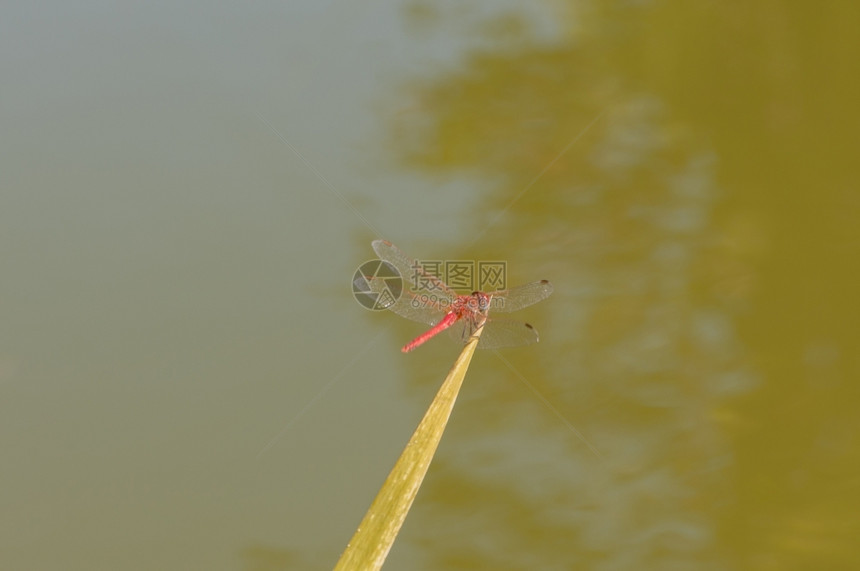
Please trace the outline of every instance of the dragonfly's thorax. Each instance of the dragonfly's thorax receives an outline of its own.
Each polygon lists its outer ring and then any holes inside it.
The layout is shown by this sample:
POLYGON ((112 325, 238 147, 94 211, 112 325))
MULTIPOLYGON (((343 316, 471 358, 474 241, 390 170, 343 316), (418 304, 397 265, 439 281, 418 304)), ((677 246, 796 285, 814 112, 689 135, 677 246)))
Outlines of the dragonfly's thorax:
POLYGON ((481 314, 486 313, 490 306, 490 296, 482 292, 477 291, 469 295, 464 295, 458 296, 452 304, 451 311, 456 312, 460 317, 470 314, 481 314))
POLYGON ((485 293, 478 291, 472 293, 472 296, 475 301, 476 299, 478 311, 484 313, 489 310, 490 306, 491 296, 485 293))

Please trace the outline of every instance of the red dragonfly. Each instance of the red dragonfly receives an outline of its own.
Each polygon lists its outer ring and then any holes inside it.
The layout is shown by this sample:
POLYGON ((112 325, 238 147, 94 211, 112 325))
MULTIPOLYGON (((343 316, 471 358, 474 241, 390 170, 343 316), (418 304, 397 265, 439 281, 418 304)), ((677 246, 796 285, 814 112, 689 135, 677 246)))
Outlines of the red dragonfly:
MULTIPOLYGON (((403 353, 411 351, 446 329, 455 340, 465 343, 480 326, 485 325, 477 347, 490 349, 525 345, 538 342, 538 333, 530 324, 517 321, 492 319, 486 316, 488 312, 512 312, 536 303, 548 297, 554 289, 548 280, 543 280, 510 289, 486 293, 477 291, 469 295, 459 295, 439 279, 422 271, 419 265, 392 244, 383 240, 374 240, 372 246, 379 258, 393 266, 401 276, 404 288, 399 298, 390 302, 386 308, 408 319, 434 326, 408 343, 402 349, 403 353), (413 277, 417 277, 421 287, 416 289, 413 277)), ((381 293, 385 286, 382 281, 369 278, 368 284, 373 292, 381 293)))

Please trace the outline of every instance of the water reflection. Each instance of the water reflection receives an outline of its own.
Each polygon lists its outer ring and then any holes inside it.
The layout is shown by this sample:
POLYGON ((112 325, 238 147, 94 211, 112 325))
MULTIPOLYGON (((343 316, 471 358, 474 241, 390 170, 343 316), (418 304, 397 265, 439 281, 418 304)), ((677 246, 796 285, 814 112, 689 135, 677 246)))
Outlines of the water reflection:
MULTIPOLYGON (((648 6, 623 14, 595 11, 554 44, 520 42, 502 49, 475 50, 456 71, 437 74, 411 86, 415 112, 399 116, 392 130, 394 145, 406 166, 431 172, 469 172, 498 183, 483 199, 477 229, 505 214, 481 239, 480 250, 530 260, 533 275, 550 277, 559 289, 550 309, 537 318, 546 341, 538 351, 518 353, 515 366, 602 451, 598 459, 515 386, 516 378, 502 366, 482 362, 487 382, 473 379, 466 389, 437 467, 431 471, 409 539, 426 547, 427 568, 564 569, 578 563, 602 569, 732 566, 745 546, 729 522, 755 516, 736 503, 757 485, 740 485, 735 438, 752 419, 737 408, 737 399, 762 390, 762 369, 753 365, 752 350, 742 336, 740 317, 753 301, 760 281, 756 266, 771 246, 762 211, 748 208, 747 197, 733 195, 722 180, 728 172, 735 186, 754 182, 764 166, 740 172, 747 159, 725 166, 745 141, 775 127, 785 129, 792 105, 781 97, 767 102, 780 108, 770 123, 754 126, 740 113, 715 126, 712 118, 726 94, 697 91, 684 108, 667 77, 642 77, 644 69, 664 70, 683 61, 648 41, 673 21, 666 8, 648 6), (604 117, 562 160, 557 155, 599 114, 604 117), (549 163, 553 165, 527 193, 515 199, 549 163), (644 32, 639 17, 656 28, 644 32)), ((789 561, 798 531, 792 520, 809 521, 803 512, 786 518, 785 530, 774 530, 775 544, 750 548, 741 558, 756 566, 789 561)), ((803 353, 810 374, 835 379, 839 350, 820 340, 803 353)), ((736 79, 736 68, 704 69, 698 61, 681 77, 692 86, 723 85, 717 71, 736 79)), ((745 76, 744 94, 784 84, 790 74, 783 66, 776 76, 745 76)), ((757 31, 763 20, 716 19, 715 37, 733 28, 746 38, 757 31)), ((751 7, 751 12, 784 31, 786 13, 751 7)), ((697 47, 696 57, 724 56, 717 44, 697 47)), ((817 555, 846 556, 834 543, 813 549, 817 555)), ((778 63, 793 64, 770 45, 761 48, 778 63)), ((703 9, 675 7, 701 21, 703 9)), ((749 64, 754 60, 738 48, 729 53, 749 64)))

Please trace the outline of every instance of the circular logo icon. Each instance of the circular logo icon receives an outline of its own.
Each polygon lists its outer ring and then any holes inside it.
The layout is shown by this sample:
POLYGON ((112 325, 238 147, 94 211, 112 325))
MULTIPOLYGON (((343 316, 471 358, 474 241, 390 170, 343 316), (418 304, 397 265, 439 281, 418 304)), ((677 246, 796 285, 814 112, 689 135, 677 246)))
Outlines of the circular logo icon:
POLYGON ((352 282, 352 289, 353 295, 357 302, 367 309, 375 311, 386 309, 395 303, 401 295, 403 290, 403 281, 397 269, 390 263, 380 260, 372 260, 362 264, 355 272, 352 282))

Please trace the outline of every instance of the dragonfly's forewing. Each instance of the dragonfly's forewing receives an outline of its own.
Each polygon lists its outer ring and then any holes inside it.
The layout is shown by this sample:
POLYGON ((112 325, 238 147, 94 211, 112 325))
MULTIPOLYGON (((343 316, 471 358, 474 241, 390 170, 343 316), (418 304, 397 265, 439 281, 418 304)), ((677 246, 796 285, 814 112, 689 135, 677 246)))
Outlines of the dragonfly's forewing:
POLYGON ((494 292, 486 292, 493 296, 490 303, 490 312, 512 312, 527 307, 545 299, 553 292, 553 285, 547 280, 541 280, 506 290, 494 292))
POLYGON ((401 316, 411 320, 434 325, 440 321, 450 308, 450 305, 458 295, 438 278, 427 273, 418 264, 389 242, 382 240, 376 240, 371 243, 374 250, 380 259, 390 264, 397 270, 401 277, 403 285, 403 291, 399 298, 386 308, 401 316))
POLYGON ((411 289, 417 293, 436 293, 452 299, 456 298, 457 293, 447 286, 441 279, 425 272, 418 263, 413 260, 392 244, 384 240, 374 240, 371 245, 379 258, 393 265, 399 272, 404 282, 404 289, 411 289))

